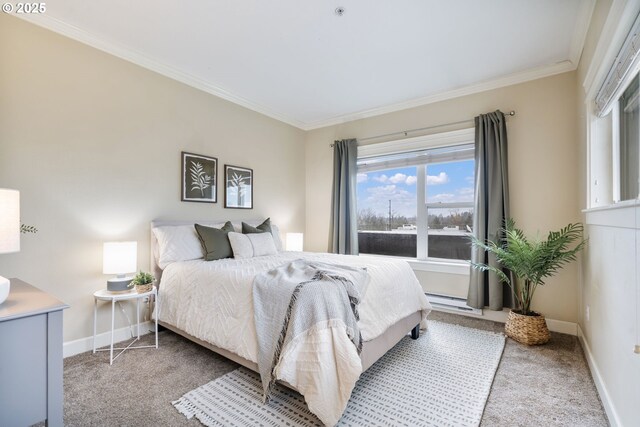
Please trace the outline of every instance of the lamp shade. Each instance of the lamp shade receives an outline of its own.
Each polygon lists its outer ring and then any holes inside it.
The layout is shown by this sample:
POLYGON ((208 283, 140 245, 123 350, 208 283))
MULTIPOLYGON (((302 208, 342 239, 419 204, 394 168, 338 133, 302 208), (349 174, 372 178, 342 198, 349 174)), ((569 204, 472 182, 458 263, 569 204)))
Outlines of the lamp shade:
POLYGON ((0 253, 5 253, 18 252, 20 249, 20 202, 19 191, 7 189, 0 189, 0 253))
POLYGON ((286 251, 303 251, 303 233, 286 233, 286 251))
POLYGON ((134 241, 130 242, 104 242, 103 259, 103 274, 123 274, 137 271, 137 242, 134 241))

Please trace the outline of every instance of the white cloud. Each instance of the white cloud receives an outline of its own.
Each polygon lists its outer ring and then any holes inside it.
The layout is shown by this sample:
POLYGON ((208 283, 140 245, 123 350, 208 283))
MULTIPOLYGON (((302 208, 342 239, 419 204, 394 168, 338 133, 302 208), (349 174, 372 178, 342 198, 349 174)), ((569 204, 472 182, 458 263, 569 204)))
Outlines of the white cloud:
POLYGON ((384 183, 413 185, 417 182, 416 176, 409 176, 405 174, 401 173, 397 173, 392 176, 388 176, 384 174, 371 178, 377 182, 384 183))
POLYGON ((366 182, 368 181, 368 177, 366 173, 358 173, 357 176, 357 182, 359 183, 366 182))
POLYGON ((474 182, 474 176, 467 176, 469 177, 465 177, 465 181, 466 181, 471 184, 475 183, 474 182))
POLYGON ((416 216, 417 206, 416 195, 393 184, 382 186, 367 188, 368 197, 358 200, 358 209, 371 209, 379 214, 386 215, 389 207, 389 202, 391 199, 391 208, 395 215, 401 215, 411 217, 416 216))
POLYGON ((473 202, 474 194, 474 189, 471 187, 464 187, 455 190, 455 193, 441 193, 432 195, 428 193, 428 202, 435 203, 441 202, 444 203, 467 202, 473 202))
POLYGON ((396 173, 396 174, 389 178, 389 181, 394 184, 402 183, 406 181, 407 177, 407 175, 400 173, 396 173))
POLYGON ((451 202, 455 201, 455 195, 450 193, 442 193, 431 196, 428 197, 428 202, 436 202, 434 203, 442 202, 444 203, 451 202))
POLYGON ((457 196, 456 201, 461 202, 472 202, 474 199, 474 188, 472 187, 464 187, 457 190, 458 198, 457 196))
POLYGON ((441 172, 440 174, 433 176, 435 175, 427 175, 427 185, 435 185, 444 184, 449 182, 449 178, 447 174, 445 172, 441 172))
POLYGON ((403 193, 409 193, 403 190, 396 192, 397 186, 392 184, 388 185, 368 188, 367 191, 371 194, 370 198, 373 197, 382 197, 400 194, 403 193))

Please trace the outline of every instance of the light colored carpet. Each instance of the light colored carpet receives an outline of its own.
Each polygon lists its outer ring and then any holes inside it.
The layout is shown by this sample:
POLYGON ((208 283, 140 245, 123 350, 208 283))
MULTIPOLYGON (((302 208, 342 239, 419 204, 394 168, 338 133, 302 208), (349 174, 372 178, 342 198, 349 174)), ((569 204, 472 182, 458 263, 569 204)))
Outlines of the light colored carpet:
MULTIPOLYGON (((406 337, 360 377, 338 426, 477 426, 480 422, 489 391, 505 345, 505 338, 503 334, 432 321, 427 331, 416 341, 406 337)), ((239 368, 186 394, 174 403, 177 409, 189 418, 194 416, 207 426, 231 426, 254 425, 276 426, 281 425, 304 427, 323 425, 307 408, 301 396, 282 387, 277 387, 268 405, 262 405, 262 387, 259 375, 245 368, 239 368)))
MULTIPOLYGON (((196 419, 187 420, 170 403, 189 391, 238 368, 236 364, 167 330, 160 332, 160 348, 127 351, 110 367, 107 352, 85 353, 64 359, 64 426, 201 426, 196 419)), ((575 336, 552 333, 551 341, 544 346, 528 347, 508 339, 494 380, 480 427, 509 426, 563 426, 602 427, 608 425, 581 348, 575 336)), ((502 333, 504 324, 446 313, 432 312, 429 319, 502 333)), ((152 343, 152 336, 143 337, 143 343, 152 343)))

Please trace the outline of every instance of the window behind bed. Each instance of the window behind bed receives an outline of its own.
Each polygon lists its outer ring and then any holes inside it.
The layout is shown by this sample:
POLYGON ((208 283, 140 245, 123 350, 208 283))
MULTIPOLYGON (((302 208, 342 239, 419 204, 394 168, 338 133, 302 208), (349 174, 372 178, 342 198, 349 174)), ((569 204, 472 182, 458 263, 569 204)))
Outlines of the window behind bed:
POLYGON ((433 258, 455 260, 470 260, 469 235, 472 229, 474 189, 474 158, 473 129, 469 129, 387 143, 359 147, 357 196, 359 252, 365 254, 376 254, 426 259, 433 258))

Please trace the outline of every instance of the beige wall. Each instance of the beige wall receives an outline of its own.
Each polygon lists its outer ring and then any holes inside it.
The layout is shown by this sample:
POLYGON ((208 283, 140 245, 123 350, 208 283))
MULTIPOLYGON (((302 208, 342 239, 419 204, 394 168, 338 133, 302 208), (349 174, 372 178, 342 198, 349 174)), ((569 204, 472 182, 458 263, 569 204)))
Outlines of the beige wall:
MULTIPOLYGON (((611 7, 624 1, 598 0, 578 71, 309 132, 304 132, 4 14, 0 14, 0 186, 21 190, 23 222, 39 227, 39 234, 23 236, 21 253, 0 255, 0 274, 26 280, 72 305, 65 315, 64 341, 91 336, 92 292, 104 286, 106 278, 101 272, 102 242, 112 240, 138 240, 138 267, 148 269, 148 222, 153 219, 245 219, 271 216, 284 231, 305 231, 305 250, 326 251, 328 243, 332 152, 328 145, 335 139, 367 136, 464 120, 495 109, 518 111, 508 122, 512 215, 528 233, 546 232, 577 220, 588 221, 587 231, 591 240, 580 265, 571 265, 537 292, 533 307, 551 318, 579 323, 591 352, 594 374, 610 416, 625 426, 634 422, 640 397, 640 373, 632 347, 638 343, 639 265, 633 254, 640 253, 640 209, 581 216, 579 210, 587 205, 588 172, 587 168, 588 134, 583 83, 611 7), (256 179, 254 211, 223 210, 221 197, 216 205, 179 202, 180 154, 182 150, 216 156, 223 163, 253 167, 256 179)), ((467 276, 419 271, 417 275, 427 291, 463 295, 467 276)), ((609 142, 597 137, 590 141, 601 151, 590 159, 598 165, 610 163, 609 142)), ((101 309, 99 333, 107 329, 108 313, 101 309)))
MULTIPOLYGON (((245 219, 271 216, 284 232, 304 230, 304 133, 292 127, 192 88, 15 18, 0 13, 0 186, 21 190, 22 220, 39 228, 39 234, 22 236, 22 252, 0 256, 0 273, 6 277, 19 277, 47 291, 72 306, 64 314, 64 340, 68 341, 92 335, 92 292, 105 286, 106 276, 102 275, 102 242, 112 240, 136 240, 138 244, 138 267, 148 269, 149 222, 154 218, 175 219, 245 219), (182 150, 218 157, 220 167, 226 163, 254 168, 254 210, 224 210, 221 185, 218 204, 180 202, 180 154, 182 150)), ((99 333, 108 329, 108 311, 100 312, 99 333)))
MULTIPOLYGON (((91 292, 103 286, 106 277, 101 274, 102 241, 128 239, 139 242, 139 267, 148 267, 148 222, 155 218, 217 218, 244 219, 271 216, 285 231, 305 231, 305 250, 325 251, 328 244, 332 152, 328 145, 335 139, 367 136, 469 119, 482 112, 515 109, 518 115, 508 119, 512 215, 528 233, 545 232, 579 219, 586 196, 584 96, 581 86, 587 68, 582 63, 579 71, 312 131, 306 133, 22 21, 0 14, 0 187, 20 189, 23 221, 41 229, 37 235, 23 235, 21 253, 0 256, 0 274, 24 278, 72 305, 65 315, 65 341, 91 335, 91 292), (220 162, 253 167, 256 178, 254 211, 223 210, 221 194, 217 205, 179 202, 179 154, 183 150, 216 156, 220 162)), ((555 320, 577 321, 584 309, 578 305, 578 265, 570 265, 538 292, 533 306, 555 320)), ((463 295, 467 276, 419 271, 418 276, 426 290, 463 295)), ((598 1, 582 58, 590 61, 612 1, 598 1)), ((106 311, 101 314, 101 331, 106 330, 106 311)))
MULTIPOLYGON (((584 252, 581 261, 581 273, 582 281, 579 291, 579 325, 587 350, 587 354, 600 395, 612 425, 637 425, 640 414, 638 407, 640 400, 640 355, 633 353, 634 345, 640 345, 640 316, 638 312, 640 304, 640 267, 638 257, 640 253, 640 206, 609 209, 613 194, 611 118, 596 119, 588 114, 588 105, 593 101, 587 98, 583 84, 590 67, 606 67, 610 65, 600 61, 593 62, 596 47, 600 41, 605 49, 609 47, 603 37, 603 26, 611 12, 613 27, 620 28, 620 23, 615 19, 616 9, 631 1, 597 1, 578 71, 576 104, 578 115, 580 165, 578 190, 581 208, 600 206, 599 209, 588 211, 583 216, 589 241, 588 250, 584 252)), ((636 16, 638 7, 636 1, 636 12, 627 11, 630 17, 636 16)), ((593 86, 597 88, 602 82, 594 82, 593 86)), ((612 46, 616 51, 619 46, 612 46)))
MULTIPOLYGON (((311 131, 306 136, 306 223, 305 246, 307 250, 322 251, 327 249, 332 177, 332 152, 329 145, 333 140, 353 137, 358 138, 470 119, 479 114, 499 109, 503 111, 516 110, 517 116, 508 119, 511 213, 519 225, 533 235, 539 230, 544 233, 579 220, 578 187, 578 167, 575 100, 576 96, 575 72, 570 72, 530 82, 462 97, 380 116, 311 131)), ((578 314, 577 302, 578 268, 573 263, 536 292, 533 307, 552 319, 576 322, 578 314)), ((441 288, 438 276, 422 272, 419 277, 426 291, 441 288)), ((456 289, 466 288, 466 277, 458 275, 452 279, 456 289)))

